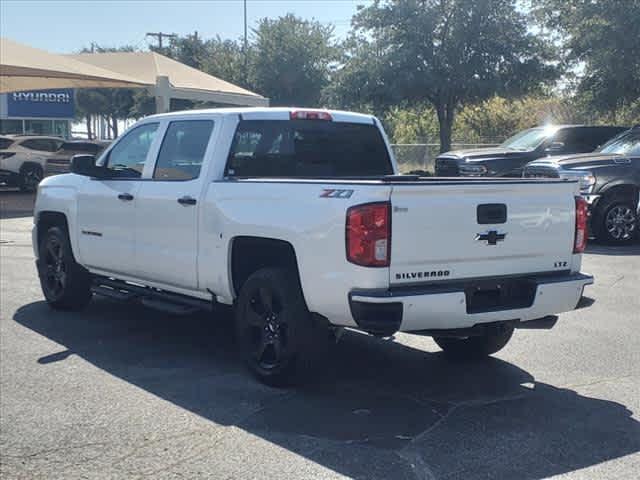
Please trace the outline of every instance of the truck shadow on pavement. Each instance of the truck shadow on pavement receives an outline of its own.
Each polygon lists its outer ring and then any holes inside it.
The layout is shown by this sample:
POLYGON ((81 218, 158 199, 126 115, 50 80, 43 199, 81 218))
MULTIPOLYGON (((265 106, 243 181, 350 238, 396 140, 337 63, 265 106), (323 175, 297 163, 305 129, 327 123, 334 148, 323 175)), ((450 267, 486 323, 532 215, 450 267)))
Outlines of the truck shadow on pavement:
POLYGON ((219 425, 234 426, 344 475, 359 478, 454 478, 539 479, 588 467, 640 451, 640 425, 624 405, 584 396, 572 391, 537 382, 531 375, 514 365, 495 358, 476 364, 449 364, 440 353, 432 353, 392 341, 381 340, 349 331, 333 349, 323 377, 313 385, 291 390, 276 390, 257 383, 245 371, 236 354, 228 318, 213 321, 205 315, 174 317, 143 308, 97 299, 82 313, 52 312, 43 301, 21 307, 14 316, 16 322, 64 346, 62 350, 34 360, 44 369, 75 354, 110 374, 219 425))

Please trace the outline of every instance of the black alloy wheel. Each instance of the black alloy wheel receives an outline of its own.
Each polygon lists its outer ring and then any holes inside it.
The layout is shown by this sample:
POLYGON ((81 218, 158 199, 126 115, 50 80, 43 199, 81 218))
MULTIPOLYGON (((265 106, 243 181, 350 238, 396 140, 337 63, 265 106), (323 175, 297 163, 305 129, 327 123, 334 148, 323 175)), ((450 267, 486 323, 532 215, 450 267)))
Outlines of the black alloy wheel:
POLYGON ((288 343, 288 327, 286 319, 282 314, 282 305, 280 299, 274 296, 274 292, 268 286, 262 286, 252 291, 250 297, 250 306, 248 314, 251 353, 254 359, 261 368, 267 370, 277 368, 286 360, 288 343))
POLYGON ((39 245, 38 272, 43 293, 47 302, 52 308, 62 310, 79 310, 85 307, 90 301, 92 297, 91 287, 92 278, 89 272, 75 261, 66 229, 66 227, 54 226, 49 228, 43 235, 39 245))
POLYGON ((45 291, 47 298, 54 300, 59 299, 64 293, 67 282, 67 275, 66 266, 64 260, 64 252, 62 244, 57 235, 50 235, 46 238, 43 252, 44 254, 41 260, 43 265, 44 271, 42 286, 45 291))
POLYGON ((285 268, 264 268, 252 274, 242 286, 236 305, 236 335, 243 358, 249 369, 260 381, 273 386, 284 386, 306 381, 317 364, 324 346, 328 346, 328 329, 327 324, 317 320, 307 309, 296 273, 285 268))

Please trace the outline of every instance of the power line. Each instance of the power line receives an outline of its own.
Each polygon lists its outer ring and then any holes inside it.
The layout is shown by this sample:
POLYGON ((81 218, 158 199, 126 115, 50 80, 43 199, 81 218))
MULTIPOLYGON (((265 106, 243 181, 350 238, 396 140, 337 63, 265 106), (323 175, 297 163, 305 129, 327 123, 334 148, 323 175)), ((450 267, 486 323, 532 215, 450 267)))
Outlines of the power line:
POLYGON ((147 35, 146 36, 156 37, 158 41, 158 47, 161 51, 163 47, 163 38, 175 38, 178 36, 175 34, 169 34, 161 32, 149 32, 145 34, 147 35))

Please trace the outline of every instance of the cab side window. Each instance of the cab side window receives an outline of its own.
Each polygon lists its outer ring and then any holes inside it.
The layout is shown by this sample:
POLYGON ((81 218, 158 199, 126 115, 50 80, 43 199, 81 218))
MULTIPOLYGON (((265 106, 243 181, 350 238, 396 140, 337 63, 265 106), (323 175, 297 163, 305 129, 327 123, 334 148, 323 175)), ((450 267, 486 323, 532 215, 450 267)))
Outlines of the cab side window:
POLYGON ((153 177, 154 180, 163 181, 177 180, 182 181, 192 180, 199 177, 205 154, 213 128, 214 122, 210 120, 186 120, 184 121, 174 121, 169 124, 160 149, 153 177))
POLYGON ((157 122, 143 125, 133 129, 118 141, 108 154, 105 162, 105 166, 112 171, 115 178, 140 178, 142 174, 147 155, 155 137, 158 126, 157 122))

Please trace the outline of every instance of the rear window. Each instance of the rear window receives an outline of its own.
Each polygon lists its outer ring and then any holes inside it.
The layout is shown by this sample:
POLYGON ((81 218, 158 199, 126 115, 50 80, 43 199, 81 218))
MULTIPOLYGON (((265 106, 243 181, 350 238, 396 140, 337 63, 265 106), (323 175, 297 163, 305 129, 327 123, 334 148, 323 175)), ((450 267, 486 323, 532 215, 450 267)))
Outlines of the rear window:
POLYGON ((241 121, 235 134, 225 174, 230 177, 271 177, 338 178, 388 175, 393 173, 388 151, 378 128, 374 125, 316 120, 292 120, 288 121, 266 120, 246 120, 241 121))
POLYGON ((6 138, 0 138, 0 149, 7 149, 13 142, 13 140, 6 138))

